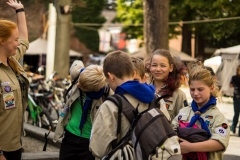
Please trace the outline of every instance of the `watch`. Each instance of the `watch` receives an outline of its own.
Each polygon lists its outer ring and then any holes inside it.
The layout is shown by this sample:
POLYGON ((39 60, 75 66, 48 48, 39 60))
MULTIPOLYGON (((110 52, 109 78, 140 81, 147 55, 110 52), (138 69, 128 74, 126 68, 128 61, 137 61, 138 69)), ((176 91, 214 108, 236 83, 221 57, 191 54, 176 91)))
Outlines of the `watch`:
POLYGON ((0 156, 4 155, 3 154, 2 148, 0 151, 0 156))

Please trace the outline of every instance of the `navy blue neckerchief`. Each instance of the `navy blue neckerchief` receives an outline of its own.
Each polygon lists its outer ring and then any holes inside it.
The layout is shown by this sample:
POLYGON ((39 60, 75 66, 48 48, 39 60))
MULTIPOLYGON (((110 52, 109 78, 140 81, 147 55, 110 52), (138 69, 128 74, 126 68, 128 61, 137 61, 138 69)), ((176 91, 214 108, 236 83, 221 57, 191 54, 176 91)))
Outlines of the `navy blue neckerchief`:
POLYGON ((141 83, 138 81, 134 81, 130 80, 132 81, 128 81, 117 87, 115 91, 116 94, 120 94, 121 95, 127 93, 131 94, 131 95, 140 101, 144 103, 149 103, 154 99, 155 87, 153 85, 149 85, 145 83, 141 83))
POLYGON ((204 106, 199 109, 196 102, 193 100, 191 105, 192 107, 192 109, 195 113, 196 114, 192 117, 190 122, 188 126, 186 127, 192 127, 196 122, 198 120, 200 121, 202 129, 206 130, 208 133, 208 134, 210 138, 211 134, 208 128, 208 127, 204 121, 200 116, 201 113, 203 113, 208 110, 211 106, 216 104, 216 98, 213 96, 211 96, 209 101, 204 106), (197 112, 200 112, 200 114, 197 114, 197 112))
POLYGON ((82 115, 79 128, 80 128, 81 133, 82 135, 82 129, 87 119, 88 111, 89 110, 91 109, 91 106, 94 99, 98 99, 102 97, 104 95, 105 87, 101 88, 98 92, 93 91, 91 92, 85 92, 86 96, 86 99, 83 106, 82 107, 82 115))

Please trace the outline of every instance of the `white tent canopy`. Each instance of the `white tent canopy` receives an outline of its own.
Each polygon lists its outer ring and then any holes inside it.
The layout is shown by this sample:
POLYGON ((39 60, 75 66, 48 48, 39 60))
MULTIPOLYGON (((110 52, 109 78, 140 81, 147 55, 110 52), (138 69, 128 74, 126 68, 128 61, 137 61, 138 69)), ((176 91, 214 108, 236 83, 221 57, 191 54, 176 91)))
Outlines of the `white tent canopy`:
POLYGON ((216 56, 205 60, 204 62, 204 66, 207 66, 212 68, 215 74, 222 62, 222 57, 220 56, 216 56))
MULTIPOLYGON (((170 52, 172 56, 178 57, 181 59, 179 60, 186 61, 196 61, 196 59, 191 57, 192 56, 187 55, 186 53, 180 52, 172 48, 170 48, 169 51, 170 52)), ((138 51, 137 51, 131 54, 132 57, 140 57, 146 59, 148 58, 148 56, 145 51, 145 47, 140 48, 138 51)))
POLYGON ((217 49, 214 53, 215 56, 223 54, 236 54, 240 53, 240 45, 235 46, 226 48, 217 49))
POLYGON ((219 67, 216 73, 217 79, 218 77, 219 85, 221 86, 221 90, 223 93, 224 94, 229 96, 233 96, 233 88, 231 88, 229 87, 230 81, 233 75, 236 75, 236 69, 237 67, 240 63, 240 45, 235 46, 226 48, 217 49, 214 53, 215 56, 221 56, 222 62, 219 67))
MULTIPOLYGON (((29 44, 29 47, 25 54, 26 55, 41 55, 41 54, 45 55, 47 52, 47 40, 40 38, 37 39, 33 41, 29 44)), ((82 54, 78 52, 71 50, 70 49, 69 54, 71 57, 78 56, 78 57, 82 56, 82 54)))

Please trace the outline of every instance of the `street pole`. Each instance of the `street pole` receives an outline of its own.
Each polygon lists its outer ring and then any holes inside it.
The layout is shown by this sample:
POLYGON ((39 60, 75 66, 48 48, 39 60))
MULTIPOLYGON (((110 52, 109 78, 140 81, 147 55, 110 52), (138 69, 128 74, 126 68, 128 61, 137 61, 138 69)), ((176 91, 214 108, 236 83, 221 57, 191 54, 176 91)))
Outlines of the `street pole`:
POLYGON ((56 8, 57 10, 57 19, 56 32, 55 51, 54 67, 54 71, 57 71, 59 76, 65 78, 68 76, 69 70, 69 66, 70 60, 69 56, 70 44, 70 39, 71 19, 71 12, 69 12, 71 7, 71 0, 57 0, 56 8))

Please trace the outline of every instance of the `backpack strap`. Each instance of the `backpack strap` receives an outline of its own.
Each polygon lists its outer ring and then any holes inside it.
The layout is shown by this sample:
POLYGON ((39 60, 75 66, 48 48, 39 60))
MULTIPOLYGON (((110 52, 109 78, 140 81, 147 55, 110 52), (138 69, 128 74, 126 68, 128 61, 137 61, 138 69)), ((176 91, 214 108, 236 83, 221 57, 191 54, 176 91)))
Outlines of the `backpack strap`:
POLYGON ((159 96, 158 94, 154 94, 154 98, 150 104, 149 105, 149 109, 155 108, 159 108, 160 109, 161 105, 160 107, 159 101, 164 98, 170 96, 168 95, 159 96))
POLYGON ((79 77, 81 72, 80 72, 76 78, 72 81, 71 85, 67 90, 64 95, 64 102, 66 102, 66 97, 69 91, 70 91, 77 81, 79 77))
POLYGON ((106 99, 109 95, 110 89, 109 85, 108 84, 105 88, 102 100, 105 101, 106 99))

